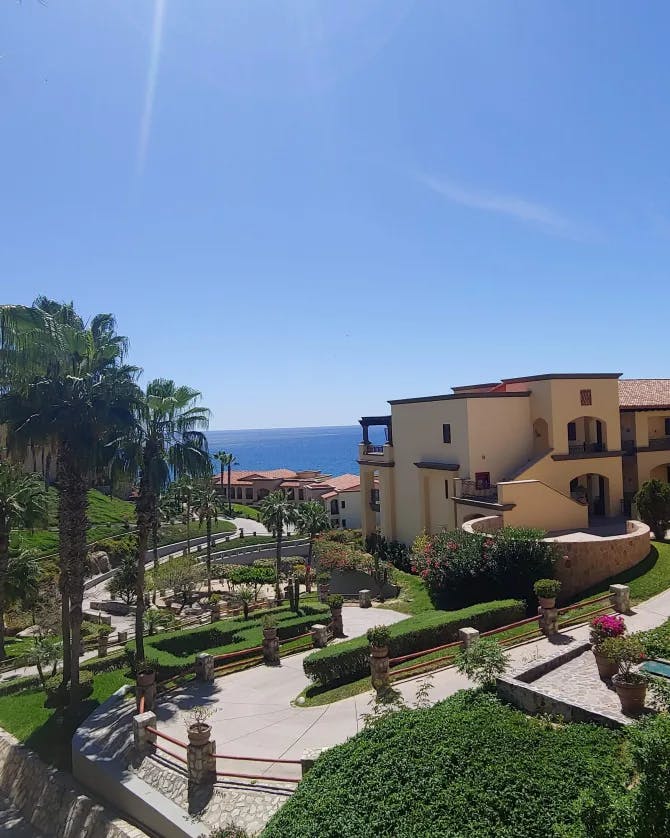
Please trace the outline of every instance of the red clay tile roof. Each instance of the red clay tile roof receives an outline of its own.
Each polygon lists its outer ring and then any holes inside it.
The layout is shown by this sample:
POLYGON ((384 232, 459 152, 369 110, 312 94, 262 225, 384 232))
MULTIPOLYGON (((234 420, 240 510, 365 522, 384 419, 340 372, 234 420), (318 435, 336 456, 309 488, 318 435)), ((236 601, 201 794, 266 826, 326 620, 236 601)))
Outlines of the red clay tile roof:
POLYGON ((653 409, 670 408, 670 379, 621 379, 619 383, 619 403, 621 408, 653 409))
MULTIPOLYGON (((251 480, 260 480, 264 479, 275 480, 283 480, 291 478, 295 478, 296 472, 288 469, 275 469, 277 470, 259 471, 243 471, 239 470, 231 471, 231 485, 251 485, 251 480)), ((213 483, 220 483, 220 474, 213 477, 213 483)), ((227 486, 227 475, 224 470, 223 485, 227 486)))
POLYGON ((337 492, 352 491, 357 490, 360 486, 360 479, 359 475, 347 473, 336 477, 332 477, 325 481, 325 485, 332 488, 337 492))

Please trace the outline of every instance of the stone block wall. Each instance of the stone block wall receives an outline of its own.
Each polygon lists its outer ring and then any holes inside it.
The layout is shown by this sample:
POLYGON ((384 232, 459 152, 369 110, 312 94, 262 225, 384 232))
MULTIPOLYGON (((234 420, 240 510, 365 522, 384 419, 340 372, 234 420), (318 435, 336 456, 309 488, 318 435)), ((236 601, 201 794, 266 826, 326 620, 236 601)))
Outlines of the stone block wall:
POLYGON ((141 838, 147 834, 119 818, 112 812, 85 793, 70 775, 46 765, 40 758, 4 731, 0 731, 0 789, 36 830, 46 836, 62 838, 141 838))

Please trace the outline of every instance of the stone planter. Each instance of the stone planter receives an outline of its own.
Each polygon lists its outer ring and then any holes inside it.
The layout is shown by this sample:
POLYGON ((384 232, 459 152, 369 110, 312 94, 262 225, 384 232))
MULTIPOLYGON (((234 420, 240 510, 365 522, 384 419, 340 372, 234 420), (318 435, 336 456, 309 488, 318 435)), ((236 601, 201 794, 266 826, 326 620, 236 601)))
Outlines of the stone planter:
POLYGON ((136 681, 138 686, 142 688, 146 688, 153 685, 155 682, 155 671, 143 671, 137 673, 136 681))
POLYGON ((371 680, 372 686, 378 693, 382 693, 388 688, 389 682, 389 667, 388 646, 380 647, 372 645, 370 649, 370 658, 371 680))
POLYGON ((556 602, 556 597, 538 597, 539 605, 544 609, 554 609, 556 602))
POLYGON ((209 742, 211 733, 211 725, 204 723, 189 725, 187 732, 190 745, 202 746, 209 742))
POLYGON ((618 664, 611 659, 605 657, 594 650, 593 651, 599 675, 602 680, 611 680, 618 671, 618 664))
POLYGON ((344 637, 342 611, 342 607, 337 608, 331 608, 331 612, 333 635, 338 638, 344 637))
POLYGON ((386 646, 381 647, 372 645, 370 648, 372 657, 381 658, 388 657, 388 647, 386 646))
POLYGON ((330 593, 330 583, 318 583, 318 592, 319 600, 322 604, 326 602, 330 593))
POLYGON ((641 714, 644 708, 647 687, 645 683, 631 683, 621 680, 621 675, 616 675, 611 679, 621 703, 622 712, 626 715, 631 716, 636 716, 641 714))

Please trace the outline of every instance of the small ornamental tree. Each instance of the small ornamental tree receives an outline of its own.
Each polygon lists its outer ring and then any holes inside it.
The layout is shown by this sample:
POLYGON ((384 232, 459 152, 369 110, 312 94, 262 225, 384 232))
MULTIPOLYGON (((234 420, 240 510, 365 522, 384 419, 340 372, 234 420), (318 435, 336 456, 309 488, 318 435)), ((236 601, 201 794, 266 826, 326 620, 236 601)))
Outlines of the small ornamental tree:
POLYGON ((504 673, 509 664, 509 655, 494 638, 483 637, 476 640, 467 648, 458 652, 456 660, 456 666, 457 670, 482 687, 488 689, 495 687, 496 679, 504 673))
POLYGON ((665 540, 665 534, 670 527, 670 484, 654 479, 646 482, 639 489, 634 499, 639 515, 643 522, 649 526, 658 540, 665 540))
POLYGON ((121 563, 108 583, 107 588, 113 599, 120 598, 128 607, 136 601, 137 567, 135 557, 130 554, 126 554, 121 563))

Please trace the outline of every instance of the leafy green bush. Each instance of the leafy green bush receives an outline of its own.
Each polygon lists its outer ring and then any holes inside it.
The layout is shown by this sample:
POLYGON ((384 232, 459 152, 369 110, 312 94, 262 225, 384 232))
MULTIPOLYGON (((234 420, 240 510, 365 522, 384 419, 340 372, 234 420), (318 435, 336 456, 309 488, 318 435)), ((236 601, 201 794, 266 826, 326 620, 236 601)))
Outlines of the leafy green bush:
POLYGON ((537 597, 548 598, 556 598, 560 592, 562 586, 560 581, 555 579, 538 579, 533 586, 533 590, 537 597))
POLYGON ((406 545, 398 541, 390 541, 380 534, 375 532, 367 536, 365 543, 365 547, 366 551, 374 556, 379 560, 389 564, 404 572, 410 572, 412 563, 409 550, 406 545))
MULTIPOLYGON (((264 617, 270 614, 276 619, 279 640, 288 640, 306 632, 315 623, 324 621, 329 612, 328 607, 306 605, 301 608, 302 615, 297 615, 284 607, 255 613, 252 619, 246 621, 229 619, 192 629, 167 632, 145 638, 145 657, 148 664, 156 670, 158 681, 181 674, 193 666, 195 655, 201 652, 208 652, 216 656, 239 650, 260 646, 262 642, 262 626, 264 617)), ((129 641, 124 648, 132 670, 135 665, 135 641, 129 641)), ((236 659, 243 660, 258 653, 251 652, 236 659)))
POLYGON ((633 835, 637 838, 666 838, 670 833, 670 715, 663 713, 630 727, 630 741, 633 758, 640 773, 639 782, 633 789, 630 809, 633 814, 634 822, 633 835))
POLYGON ((596 833, 585 824, 576 799, 582 790, 598 801, 624 794, 632 772, 620 732, 593 725, 575 724, 557 727, 525 715, 499 702, 491 694, 463 691, 429 709, 403 710, 386 716, 351 739, 321 755, 294 794, 270 821, 261 838, 322 838, 335 835, 347 838, 535 838, 542 835, 565 838, 595 838, 596 833))
POLYGON ((328 597, 327 602, 328 606, 332 609, 339 609, 343 607, 344 601, 344 597, 340 594, 332 594, 328 597))
POLYGON ((504 673, 509 664, 509 655, 494 637, 480 637, 465 649, 459 650, 456 660, 456 669, 475 683, 484 688, 495 687, 496 679, 504 673))
MULTIPOLYGON (((69 704, 70 700, 70 685, 63 685, 61 673, 46 679, 46 688, 47 698, 45 703, 47 707, 63 707, 69 704)), ((93 672, 81 669, 79 675, 79 698, 84 699, 90 696, 93 690, 93 672)))
POLYGON ((670 620, 668 620, 660 626, 642 633, 640 635, 647 656, 651 657, 670 658, 670 620))
POLYGON ((414 543, 412 572, 418 572, 424 578, 434 601, 442 607, 459 607, 486 599, 518 597, 532 602, 534 579, 551 577, 555 558, 555 546, 542 540, 544 533, 533 529, 505 527, 493 536, 456 530, 422 537, 414 543))
POLYGON ((106 552, 108 555, 112 566, 117 566, 125 560, 136 558, 137 544, 136 536, 132 534, 118 536, 102 539, 95 544, 94 549, 106 552))
POLYGON ((374 566, 373 556, 363 551, 358 544, 344 543, 330 539, 316 539, 314 546, 314 559, 320 571, 347 570, 359 570, 369 572, 374 566))
MULTIPOLYGON (((389 627, 389 655, 395 657, 430 648, 457 640, 459 628, 470 626, 483 631, 520 620, 525 612, 525 603, 518 600, 505 600, 478 604, 456 611, 440 611, 426 612, 395 624, 389 627)), ((369 645, 366 637, 359 637, 315 651, 304 659, 303 668, 308 677, 324 686, 359 679, 369 674, 369 645)))
POLYGON ((366 637, 369 644, 378 648, 382 648, 387 646, 390 638, 389 628, 384 625, 378 625, 368 629, 366 633, 366 637))
POLYGON ((639 515, 643 522, 649 526, 658 540, 664 540, 666 531, 670 528, 670 484, 656 479, 652 479, 644 483, 637 492, 634 499, 639 515))

